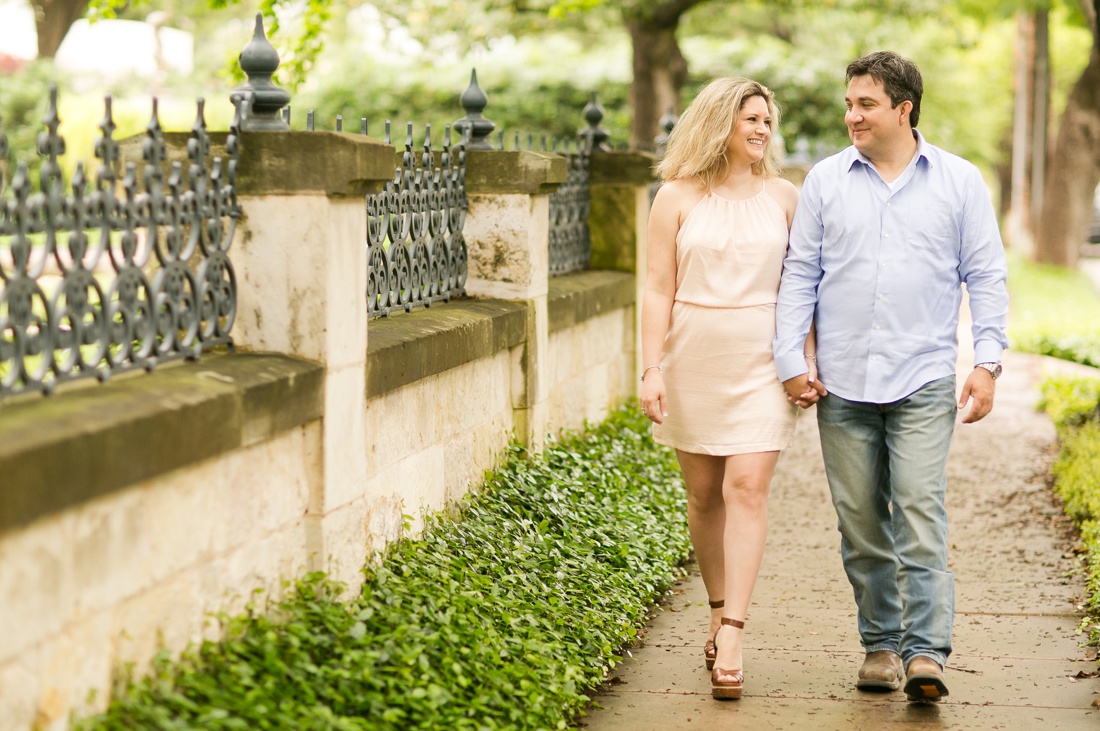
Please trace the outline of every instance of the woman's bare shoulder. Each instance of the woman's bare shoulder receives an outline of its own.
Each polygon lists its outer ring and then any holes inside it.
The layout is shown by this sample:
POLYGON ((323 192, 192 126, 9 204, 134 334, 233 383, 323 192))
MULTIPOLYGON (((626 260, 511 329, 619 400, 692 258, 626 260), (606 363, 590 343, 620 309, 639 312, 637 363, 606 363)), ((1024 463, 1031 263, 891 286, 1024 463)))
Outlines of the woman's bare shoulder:
POLYGON ((769 177, 767 180, 768 190, 773 196, 787 198, 797 201, 798 193, 797 187, 790 181, 781 177, 769 177))
POLYGON ((771 177, 766 180, 767 189, 774 199, 786 210, 793 211, 797 204, 799 193, 797 187, 790 181, 780 177, 771 177))
POLYGON ((702 182, 696 179, 674 179, 662 183, 657 193, 654 203, 659 203, 682 210, 689 210, 701 199, 705 196, 706 192, 702 182))

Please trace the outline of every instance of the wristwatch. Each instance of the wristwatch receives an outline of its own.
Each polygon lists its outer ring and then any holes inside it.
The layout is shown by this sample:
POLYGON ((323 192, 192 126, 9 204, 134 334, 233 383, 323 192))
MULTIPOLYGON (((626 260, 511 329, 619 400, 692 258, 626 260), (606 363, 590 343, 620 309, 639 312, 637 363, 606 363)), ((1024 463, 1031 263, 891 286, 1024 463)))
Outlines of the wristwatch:
POLYGON ((984 363, 979 363, 974 366, 977 368, 983 368, 989 372, 995 381, 1002 373, 1002 367, 1000 363, 990 362, 986 362, 984 363))

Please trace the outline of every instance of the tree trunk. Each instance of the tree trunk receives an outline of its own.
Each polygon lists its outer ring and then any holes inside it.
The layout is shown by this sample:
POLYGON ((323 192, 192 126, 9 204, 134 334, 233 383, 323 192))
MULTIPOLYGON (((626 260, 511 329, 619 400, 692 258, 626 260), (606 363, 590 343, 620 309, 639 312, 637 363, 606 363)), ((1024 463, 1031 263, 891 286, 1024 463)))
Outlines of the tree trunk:
POLYGON ((1030 224, 1033 228, 1041 220, 1041 209, 1044 191, 1048 150, 1050 103, 1050 85, 1049 11, 1044 9, 1034 11, 1035 22, 1032 100, 1031 146, 1028 175, 1030 182, 1030 203, 1029 218, 1030 224))
POLYGON ((1080 247, 1085 241, 1092 210, 1094 192, 1100 179, 1100 43, 1095 35, 1087 67, 1072 90, 1060 124, 1057 140, 1049 164, 1043 198, 1041 222, 1036 231, 1036 259, 1041 262, 1071 267, 1076 265, 1080 247))
POLYGON ((623 16, 625 25, 631 37, 633 56, 633 76, 630 89, 630 99, 633 110, 631 129, 631 148, 649 150, 655 149, 655 139, 661 132, 659 120, 667 111, 680 112, 680 90, 687 80, 688 74, 687 64, 676 39, 676 31, 681 18, 691 8, 708 0, 640 0, 634 3, 624 3, 623 16))
POLYGON ((1028 217, 1029 167, 1028 154, 1029 150, 1031 110, 1034 45, 1034 20, 1032 14, 1021 10, 1017 14, 1014 90, 1014 109, 1012 129, 1010 199, 1009 210, 1004 222, 1006 242, 1013 248, 1029 251, 1031 247, 1030 236, 1032 225, 1028 217))
POLYGON ((633 111, 630 146, 635 149, 655 150, 655 139, 660 132, 659 119, 669 110, 680 111, 680 90, 687 78, 687 63, 681 52, 675 36, 677 26, 661 27, 651 20, 632 19, 627 18, 626 25, 632 40, 633 54, 633 76, 630 88, 630 99, 633 111))
POLYGON ((39 58, 53 58, 72 24, 83 16, 88 4, 88 0, 30 0, 35 16, 38 52, 39 58))

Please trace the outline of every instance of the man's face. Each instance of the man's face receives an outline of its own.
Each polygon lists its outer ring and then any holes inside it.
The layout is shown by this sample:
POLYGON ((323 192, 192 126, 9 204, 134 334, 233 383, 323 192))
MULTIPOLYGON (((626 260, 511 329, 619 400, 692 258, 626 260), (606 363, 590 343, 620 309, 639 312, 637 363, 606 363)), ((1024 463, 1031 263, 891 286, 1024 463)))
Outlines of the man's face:
POLYGON ((912 136, 908 129, 908 113, 912 105, 906 101, 894 107, 881 82, 868 75, 853 77, 849 84, 846 97, 847 110, 845 120, 852 143, 861 153, 872 160, 882 155, 912 136))

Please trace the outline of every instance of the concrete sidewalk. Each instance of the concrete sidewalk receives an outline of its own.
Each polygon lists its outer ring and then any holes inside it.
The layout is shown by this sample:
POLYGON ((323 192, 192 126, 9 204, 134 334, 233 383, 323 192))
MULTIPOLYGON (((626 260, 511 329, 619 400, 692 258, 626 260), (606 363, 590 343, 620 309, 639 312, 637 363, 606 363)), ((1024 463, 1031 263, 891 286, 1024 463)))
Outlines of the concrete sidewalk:
POLYGON ((711 728, 755 730, 800 729, 859 731, 866 729, 1099 729, 1100 710, 1091 706, 1100 689, 1097 679, 1074 677, 1095 672, 1096 662, 1078 645, 1076 605, 1083 593, 1082 578, 1066 574, 1079 563, 1067 558, 1066 518, 1052 503, 1045 483, 1056 437, 1050 420, 1035 410, 1039 382, 1047 372, 1075 367, 1038 356, 1007 353, 992 415, 976 425, 957 425, 949 466, 948 510, 951 523, 951 566, 956 578, 955 650, 945 673, 951 696, 936 705, 908 704, 902 692, 883 695, 858 692, 853 685, 863 653, 858 641, 853 597, 839 559, 839 537, 823 471, 813 411, 800 416, 794 446, 782 455, 770 498, 770 532, 762 571, 748 619, 745 654, 745 697, 738 701, 713 701, 701 651, 707 624, 706 593, 697 573, 675 587, 675 594, 650 624, 645 644, 620 666, 582 725, 593 731, 711 728))

